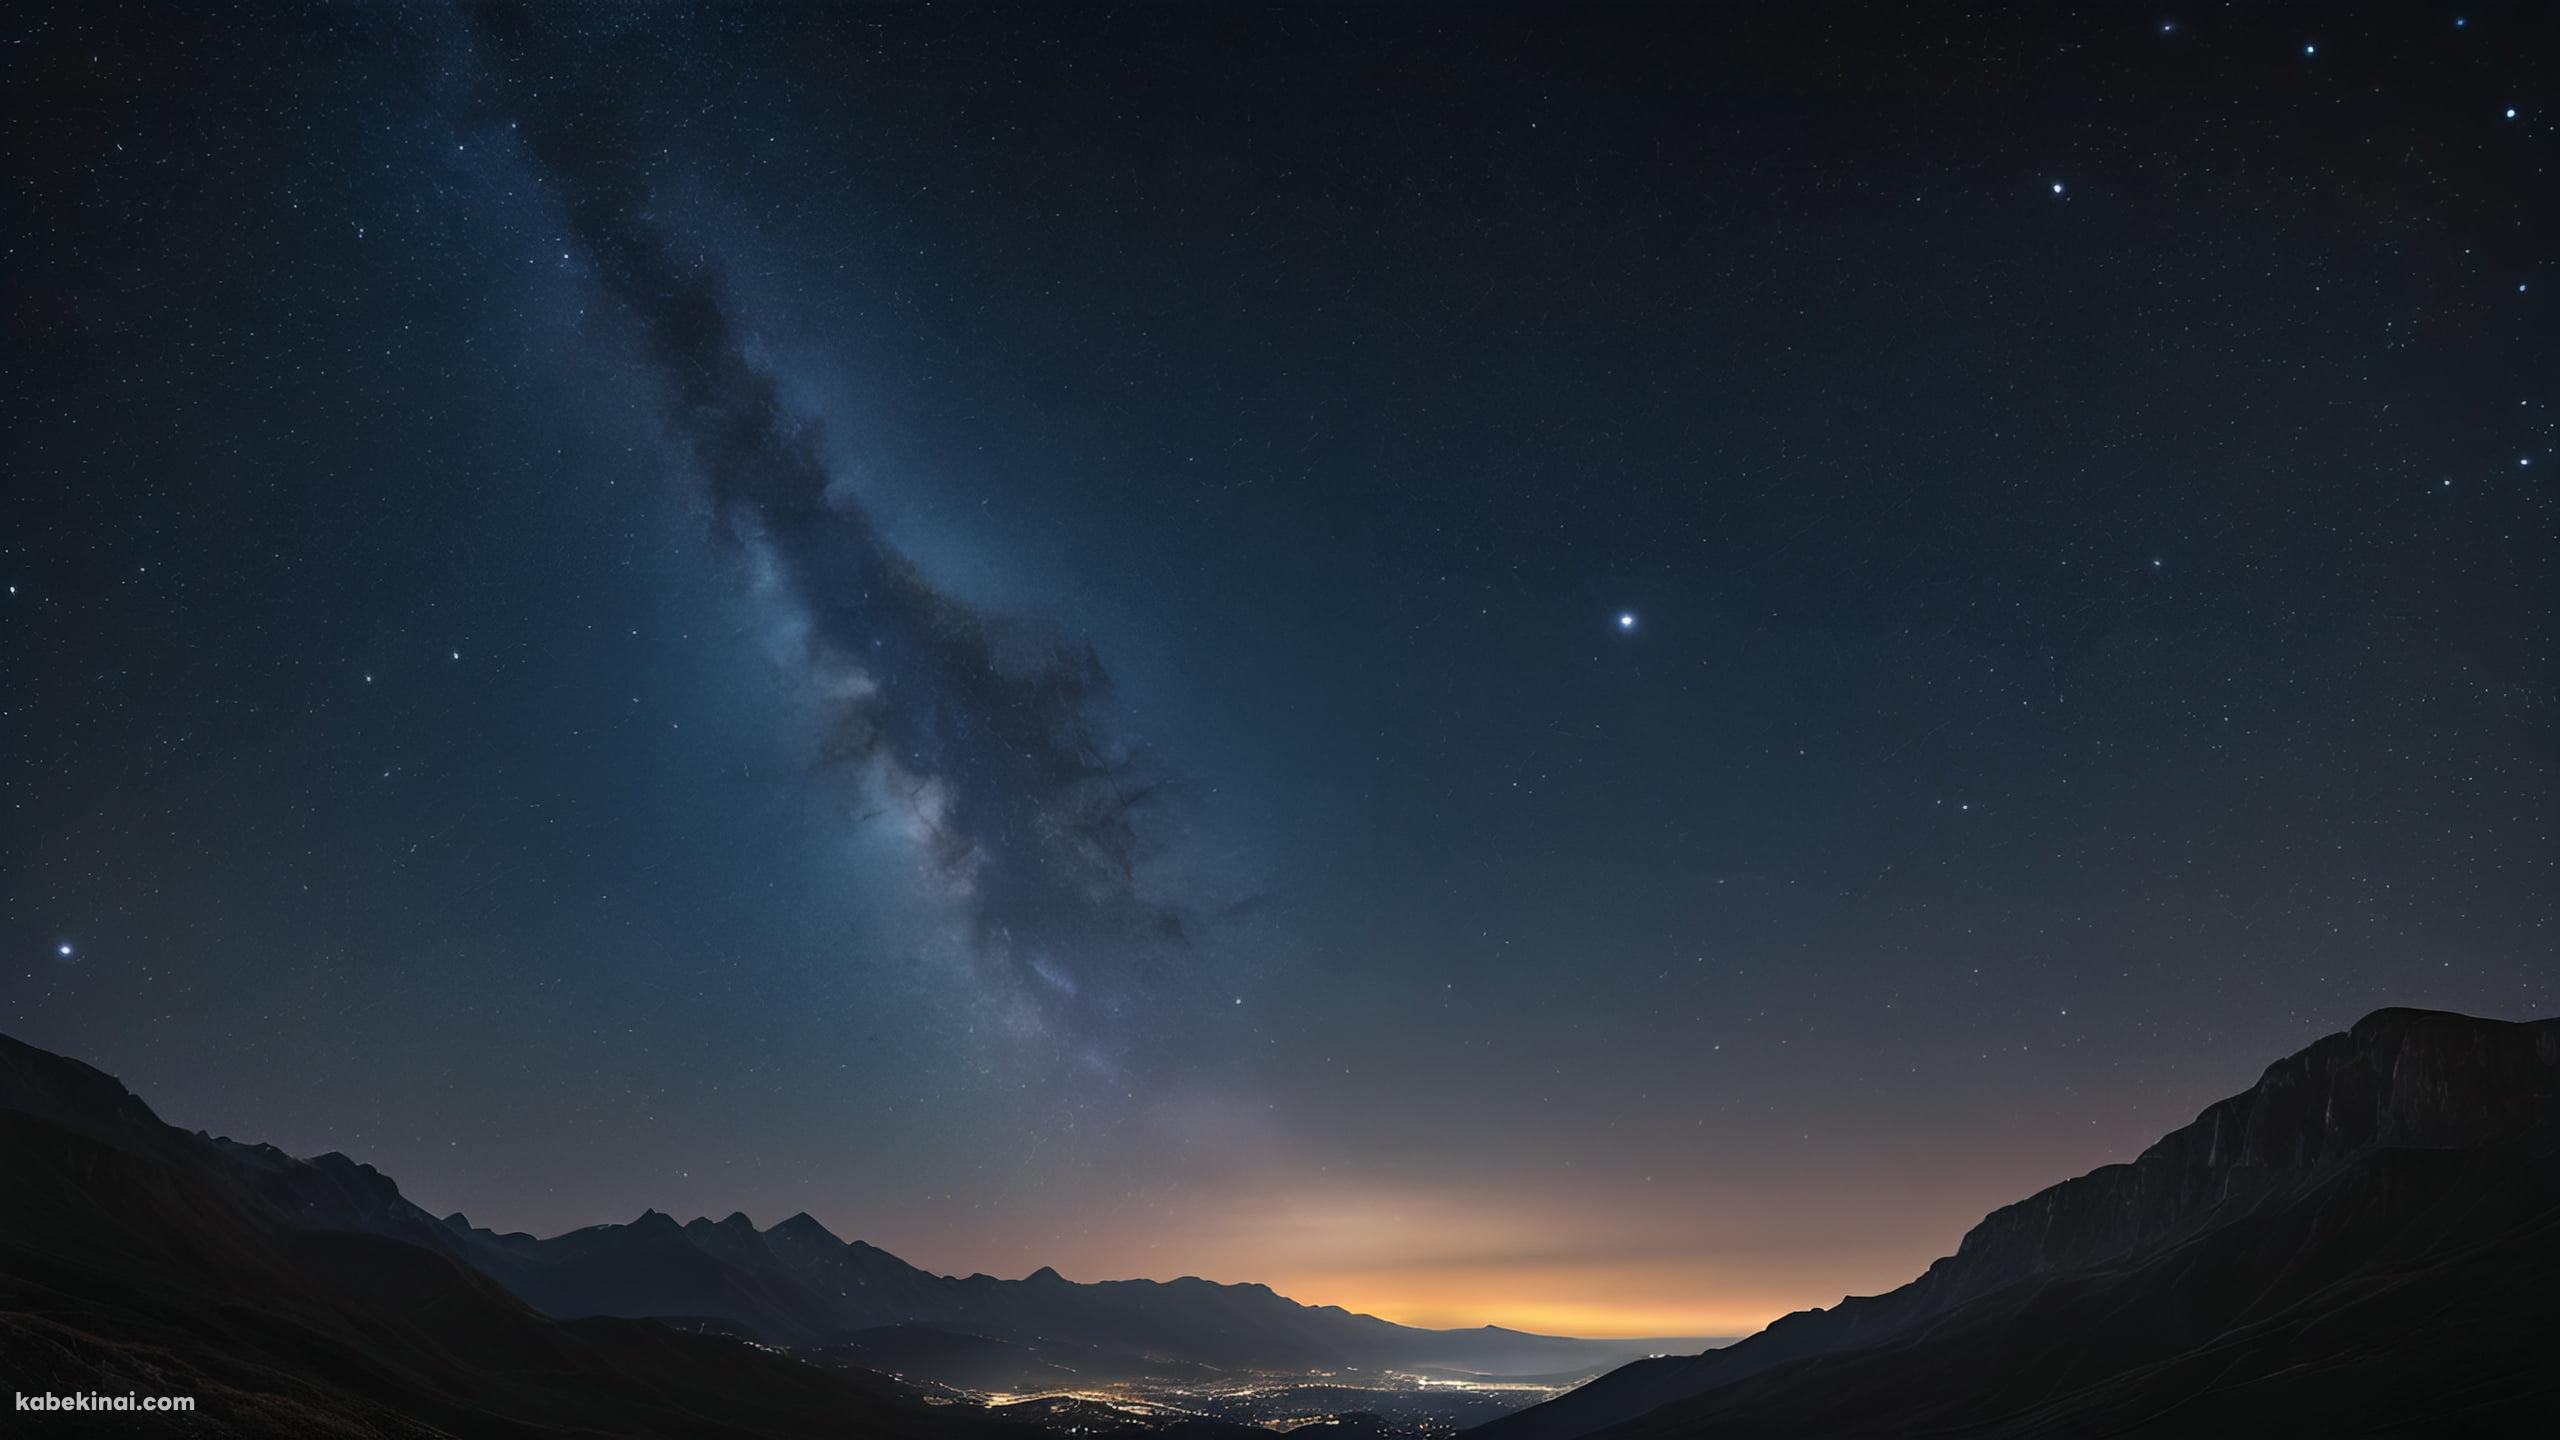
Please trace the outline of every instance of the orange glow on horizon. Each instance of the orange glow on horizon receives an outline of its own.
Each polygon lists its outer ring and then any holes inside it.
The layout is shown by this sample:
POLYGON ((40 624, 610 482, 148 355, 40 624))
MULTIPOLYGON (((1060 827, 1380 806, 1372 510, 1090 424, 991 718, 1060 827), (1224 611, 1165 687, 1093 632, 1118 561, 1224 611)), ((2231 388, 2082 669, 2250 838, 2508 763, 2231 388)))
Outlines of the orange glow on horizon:
POLYGON ((2001 1154, 1913 1160, 1888 1188, 1851 1165, 1735 1166, 1656 1186, 1560 1175, 1483 1187, 1408 1176, 1275 1169, 1152 1197, 1142 1211, 1110 1210, 1068 1230, 1055 1225, 1055 1194, 1038 1197, 1040 1223, 980 1212, 944 1234, 948 1253, 969 1257, 968 1268, 1019 1276, 1047 1264, 1074 1281, 1196 1277, 1223 1283, 1257 1283, 1305 1306, 1333 1306, 1414 1327, 1459 1330, 1488 1326, 1559 1336, 1677 1340, 1739 1339, 1790 1313, 1891 1290, 1918 1277, 2003 1199, 2031 1191, 2051 1162, 2001 1154))
POLYGON ((1402 1324, 1431 1329, 1465 1329, 1488 1325, 1543 1334, 1600 1338, 1740 1338, 1791 1311, 1834 1303, 1853 1290, 1889 1288, 1869 1281, 1870 1267, 1790 1263, 1783 1274, 1758 1274, 1759 1266, 1633 1266, 1618 1262, 1514 1264, 1479 1267, 1420 1266, 1388 1271, 1306 1271, 1277 1276, 1268 1281, 1277 1292, 1308 1305, 1334 1305, 1402 1324))
POLYGON ((1887 1233, 1808 1203, 1790 1213, 1703 1221, 1677 1204, 1649 1214, 1631 1206, 1600 1227, 1585 1209, 1576 1224, 1562 1212, 1583 1207, 1516 1193, 1499 1206, 1436 1193, 1379 1193, 1339 1183, 1195 1210, 1152 1234, 1145 1258, 1133 1265, 1124 1238, 1100 1235, 1067 1248, 1061 1271, 1076 1280, 1196 1277, 1261 1284, 1303 1305, 1333 1306, 1431 1330, 1493 1326, 1544 1334, 1601 1338, 1740 1338, 1787 1313, 1893 1288, 1917 1276, 1962 1233, 1962 1222, 1948 1222, 1939 1235, 1914 1226, 1887 1233))
POLYGON ((1335 1304, 1399 1324, 1428 1329, 1465 1329, 1488 1325, 1540 1334, 1593 1338, 1739 1338, 1756 1332, 1771 1320, 1800 1307, 1775 1297, 1755 1303, 1746 1298, 1729 1297, 1730 1309, 1614 1303, 1608 1300, 1505 1302, 1464 1297, 1403 1294, 1362 1295, 1348 1288, 1304 1304, 1335 1304))

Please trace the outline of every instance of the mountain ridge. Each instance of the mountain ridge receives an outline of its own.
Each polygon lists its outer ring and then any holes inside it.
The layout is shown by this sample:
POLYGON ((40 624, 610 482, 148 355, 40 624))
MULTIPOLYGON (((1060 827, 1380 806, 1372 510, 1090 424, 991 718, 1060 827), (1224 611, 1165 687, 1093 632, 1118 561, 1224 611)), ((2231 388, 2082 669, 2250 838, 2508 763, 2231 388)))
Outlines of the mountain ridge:
POLYGON ((28 1110, 100 1139, 164 1156, 206 1158, 235 1174, 282 1216, 307 1229, 362 1232, 419 1246, 458 1260, 548 1316, 715 1320, 776 1344, 821 1350, 888 1326, 935 1325, 1023 1345, 1070 1341, 1179 1368, 1201 1364, 1233 1370, 1440 1365, 1492 1374, 1592 1370, 1676 1341, 1579 1339, 1501 1330, 1426 1330, 1331 1306, 1304 1305, 1256 1282, 1218 1282, 1196 1276, 1075 1282, 1045 1264, 1021 1280, 934 1274, 862 1240, 843 1240, 805 1211, 760 1231, 742 1211, 684 1221, 651 1206, 629 1221, 586 1226, 546 1238, 474 1226, 462 1210, 437 1218, 403 1195, 393 1177, 337 1151, 300 1160, 275 1147, 177 1130, 104 1071, 0 1035, 0 1107, 28 1110))
POLYGON ((2493 1144, 2544 1145, 2560 1118, 2560 1018, 2514 1023, 2394 1006, 2269 1064, 2251 1088, 2213 1103, 2129 1161, 2096 1168, 1993 1211, 1967 1231, 1955 1250, 1900 1288, 1782 1317, 1751 1337, 1703 1354, 1638 1361, 1551 1400, 1470 1431, 1482 1440, 1573 1440, 1594 1434, 1655 1433, 1663 1422, 1646 1418, 1782 1367, 1889 1345, 2012 1290, 2159 1256, 2304 1193, 2374 1157, 2403 1151, 2456 1153, 2493 1144))
MULTIPOLYGON (((147 1135, 136 1149, 24 1110, 0 1104, 0 1368, 20 1393, 188 1395, 197 1413, 154 1418, 153 1432, 205 1436, 286 1435, 398 1440, 588 1440, 605 1434, 704 1437, 839 1437, 843 1440, 996 1440, 1025 1433, 982 1416, 928 1406, 902 1386, 871 1372, 823 1369, 730 1340, 624 1320, 555 1321, 527 1307, 480 1273, 440 1252, 359 1231, 302 1229, 280 1213, 208 1139, 186 1145, 147 1135)), ((53 1416, 65 1428, 104 1434, 94 1416, 53 1416)))
MULTIPOLYGON (((110 1075, 0 1035, 0 1347, 56 1380, 140 1389, 165 1349, 195 1385, 250 1414, 334 1407, 364 1434, 396 1434, 402 1413, 435 1413, 469 1433, 554 1433, 485 1423, 491 1415, 706 1403, 737 1383, 775 1395, 771 1433, 840 1433, 848 1405, 917 1434, 946 1432, 906 1391, 803 1373, 828 1366, 894 1369, 924 1381, 1014 1390, 1010 1377, 1203 1379, 1229 1369, 1339 1366, 1341 1353, 1459 1371, 1487 1344, 1522 1366, 1566 1341, 1502 1330, 1422 1331, 1200 1277, 1075 1283, 1045 1265, 1020 1280, 932 1275, 801 1213, 760 1231, 743 1212, 682 1222, 659 1210, 542 1239, 429 1216, 378 1169, 334 1151, 311 1157, 168 1126, 110 1075), (196 1316, 242 1313, 223 1296, 251 1296, 258 1338, 207 1333, 196 1316), (844 1332, 849 1320, 901 1309, 935 1315, 844 1332), (507 1368, 524 1345, 555 1357, 537 1376, 507 1368), (729 1337, 807 1348, 812 1367, 729 1337)), ((2416 1434, 2560 1426, 2560 1354, 2537 1342, 2560 1284, 2560 1020, 2509 1022, 2391 1008, 2304 1047, 2124 1163, 2099 1167, 1994 1210, 1909 1285, 1790 1316, 1722 1350, 1642 1361, 1468 1434, 1490 1440, 2059 1436, 2346 1431, 2416 1434)), ((1070 1404, 1058 1424, 1100 1420, 1070 1404)))

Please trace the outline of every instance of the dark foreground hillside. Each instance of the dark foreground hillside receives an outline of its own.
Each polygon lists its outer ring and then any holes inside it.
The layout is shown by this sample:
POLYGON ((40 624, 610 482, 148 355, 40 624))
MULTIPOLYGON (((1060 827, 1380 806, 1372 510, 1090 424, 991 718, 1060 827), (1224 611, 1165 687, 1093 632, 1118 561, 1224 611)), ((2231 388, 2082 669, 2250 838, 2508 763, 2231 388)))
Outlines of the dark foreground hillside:
POLYGON ((2513 1024, 2431 1012, 2386 1009, 2273 1065, 2252 1089, 2217 1104, 2129 1164, 2106 1167, 1993 1213, 1922 1277, 1895 1291, 1785 1318, 1731 1348, 1630 1365, 1572 1393, 1471 1431, 1482 1440, 1667 1440, 1671 1437, 2560 1434, 2560 1352, 2553 1321, 2560 1298, 2560 1020, 2513 1024))
POLYGON ((929 1409, 877 1375, 815 1367, 734 1340, 680 1334, 653 1322, 603 1319, 559 1323, 538 1315, 465 1267, 429 1250, 369 1235, 298 1230, 277 1223, 241 1185, 212 1170, 133 1153, 22 1113, 0 1113, 0 1375, 17 1392, 192 1395, 199 1404, 194 1416, 59 1416, 50 1424, 67 1431, 239 1436, 868 1436, 942 1440, 1008 1431, 963 1411, 929 1409))
POLYGON ((563 1322, 544 1317, 444 1252, 380 1235, 298 1226, 258 1189, 254 1154, 173 1129, 101 1072, 0 1037, 0 1385, 20 1393, 194 1396, 194 1415, 9 1415, 11 1432, 269 1437, 879 1437, 883 1440, 968 1440, 1031 1433, 967 1408, 930 1406, 888 1379, 862 1370, 815 1366, 733 1338, 682 1333, 653 1321, 601 1318, 563 1322))
POLYGON ((194 1416, 58 1415, 51 1425, 213 1435, 699 1435, 955 1437, 1134 1431, 1186 1440, 1243 1432, 1224 1411, 981 1406, 972 1392, 1427 1366, 1454 1371, 1595 1373, 1662 1342, 1581 1340, 1500 1330, 1428 1331, 1286 1299, 1261 1286, 1196 1280, 1072 1283, 1045 1269, 1022 1280, 931 1275, 869 1245, 840 1240, 804 1214, 760 1232, 741 1215, 681 1225, 657 1212, 544 1240, 432 1217, 374 1168, 336 1153, 308 1159, 169 1126, 117 1081, 92 1067, 0 1036, 0 1383, 21 1393, 195 1396, 194 1416))
MULTIPOLYGON (((1084 1329, 1146 1339, 1179 1314, 1220 1354, 1348 1342, 1440 1347, 1460 1338, 1292 1304, 1256 1287, 933 1278, 797 1220, 759 1233, 742 1220, 680 1227, 661 1216, 541 1243, 426 1217, 378 1173, 339 1156, 310 1161, 173 1129, 102 1072, 0 1037, 0 1379, 19 1392, 193 1395, 195 1415, 17 1417, 48 1429, 223 1436, 742 1436, 1002 1440, 1051 1424, 1089 1434, 1116 1428, 1107 1406, 1004 1416, 925 1394, 862 1366, 915 1367, 918 1348, 994 1370, 1171 1363, 1155 1344, 1117 1358, 1083 1340, 1084 1329), (536 1285, 634 1283, 762 1320, 844 1323, 805 1298, 816 1266, 881 1304, 968 1303, 988 1330, 1078 1317, 1078 1333, 1045 1351, 948 1332, 875 1328, 795 1358, 733 1323, 545 1315, 522 1297, 536 1285)), ((1995 1212, 1910 1286, 1787 1318, 1729 1348, 1626 1366, 1557 1399, 1470 1432, 1487 1440, 1671 1440, 1695 1437, 2560 1433, 2560 1349, 2549 1342, 2560 1279, 2560 1020, 2518 1025, 2395 1009, 2314 1044, 2126 1165, 2105 1167, 1995 1212)), ((1207 1421, 1153 1426, 1185 1440, 1246 1433, 1207 1421)), ((1523 1358, 1552 1341, 1503 1333, 1483 1341, 1523 1358)))

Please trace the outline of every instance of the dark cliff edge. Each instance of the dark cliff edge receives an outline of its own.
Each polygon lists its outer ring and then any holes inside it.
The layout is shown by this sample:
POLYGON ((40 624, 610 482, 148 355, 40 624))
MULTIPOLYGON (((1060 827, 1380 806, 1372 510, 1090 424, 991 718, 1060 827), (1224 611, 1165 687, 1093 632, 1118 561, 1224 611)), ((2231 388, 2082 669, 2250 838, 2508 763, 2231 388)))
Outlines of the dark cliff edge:
MULTIPOLYGON (((2548 1156, 2560 1115, 2560 1020, 2512 1023, 2421 1010, 2385 1009, 2270 1066, 2251 1089, 2215 1104, 2128 1163, 2103 1167, 1991 1213, 1917 1280, 1890 1292, 1784 1317, 1739 1344, 1698 1355, 1642 1361, 1470 1433, 1488 1440, 1568 1440, 1625 1426, 1631 1434, 1659 1432, 1682 1404, 1787 1367, 1803 1380, 1827 1357, 1902 1347, 2014 1310, 2022 1294, 2078 1289, 2085 1304, 2143 1308, 2142 1285, 2172 1283, 2145 1268, 2247 1228, 2261 1246, 2328 1244, 2322 1263, 2352 1270, 2358 1256, 2338 1253, 2325 1227, 2362 1204, 2375 1257, 2384 1257, 2430 1202, 2470 1209, 2474 1223, 2460 1229, 2472 1244, 2512 1243, 2519 1265, 2546 1263, 2536 1225, 2548 1223, 2553 1199, 2548 1156), (2423 1202, 2419 1192, 2440 1182, 2450 1193, 2423 1202), (2509 1231, 2488 1234, 2497 1215, 2510 1221, 2509 1231)), ((2249 1320, 2249 1308, 2199 1302, 2165 1309, 2162 1334, 2118 1347, 2124 1355, 2207 1346, 2219 1337, 2197 1330, 2249 1320)), ((1772 1434, 1795 1433, 1782 1414, 1757 1419, 1772 1434)), ((1760 1433, 1730 1414, 1713 1433, 1760 1433)), ((1852 1433, 1844 1417, 1830 1412, 1819 1433, 1852 1433)), ((1941 1355, 1931 1362, 1949 1376, 1966 1368, 1941 1355)), ((1925 1407, 1924 1386, 1895 1403, 1925 1407)), ((1840 1386, 1836 1363, 1821 1384, 1840 1386)), ((2039 1310, 2046 1327, 2063 1321, 2039 1310)))

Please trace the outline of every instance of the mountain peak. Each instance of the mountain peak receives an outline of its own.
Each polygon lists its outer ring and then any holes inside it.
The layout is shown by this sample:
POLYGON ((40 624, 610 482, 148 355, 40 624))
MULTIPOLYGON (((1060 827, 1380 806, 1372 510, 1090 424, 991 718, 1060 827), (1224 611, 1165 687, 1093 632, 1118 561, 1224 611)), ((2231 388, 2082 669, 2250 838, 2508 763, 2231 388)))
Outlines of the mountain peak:
MULTIPOLYGON (((320 1170, 353 1175, 388 1184, 395 1184, 372 1165, 356 1160, 340 1151, 329 1151, 311 1157, 307 1163, 320 1170)), ((272 1151, 275 1147, 267 1146, 261 1148, 272 1151)))
POLYGON ((1024 1284, 1069 1284, 1054 1268, 1044 1265, 1025 1277, 1024 1284))
POLYGON ((2412 1023, 2448 1023, 2456 1026, 2475 1027, 2485 1024, 2511 1023, 2489 1021, 2457 1012, 2418 1007, 2391 1006, 2376 1009, 2354 1023, 2348 1033, 2361 1034, 2412 1023))
POLYGON ((822 1240, 840 1245, 845 1243, 807 1212, 801 1211, 768 1229, 764 1234, 808 1241, 822 1240))

